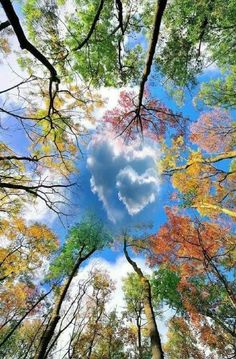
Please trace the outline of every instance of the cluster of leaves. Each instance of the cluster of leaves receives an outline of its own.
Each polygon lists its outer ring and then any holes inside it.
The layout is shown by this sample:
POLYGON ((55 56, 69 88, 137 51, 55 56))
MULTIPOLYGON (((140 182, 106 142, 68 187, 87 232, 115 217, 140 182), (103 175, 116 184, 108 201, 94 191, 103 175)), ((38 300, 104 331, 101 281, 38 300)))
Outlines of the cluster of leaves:
MULTIPOLYGON (((20 337, 22 337, 22 353, 20 350, 18 355, 24 353, 25 343, 27 339, 24 335, 28 336, 28 344, 31 338, 30 331, 26 328, 30 325, 27 321, 23 322, 24 318, 37 318, 38 313, 43 312, 43 307, 47 305, 47 294, 38 281, 37 277, 43 275, 43 268, 46 268, 51 256, 58 248, 58 241, 54 233, 44 225, 35 223, 28 226, 23 219, 18 217, 9 221, 6 219, 1 221, 1 230, 0 234, 2 243, 0 249, 0 297, 1 301, 0 312, 0 335, 1 339, 0 348, 1 355, 4 355, 8 348, 9 339, 11 343, 9 351, 9 355, 14 355, 17 350, 17 340, 19 339, 17 333, 17 328, 20 327, 20 337)), ((40 324, 39 322, 33 321, 32 327, 37 330, 40 324)))
POLYGON ((214 63, 220 66, 231 65, 235 65, 235 46, 232 35, 235 29, 235 5, 233 0, 226 1, 224 4, 220 1, 199 1, 194 3, 190 0, 174 0, 168 7, 164 15, 165 32, 162 45, 156 59, 157 66, 163 74, 177 86, 185 86, 195 82, 197 74, 201 73, 201 70, 214 63))
POLYGON ((124 135, 128 141, 136 139, 138 135, 143 134, 159 142, 168 133, 173 135, 174 131, 176 136, 183 134, 185 130, 186 120, 180 113, 176 114, 158 100, 152 99, 148 93, 145 93, 141 107, 138 104, 138 97, 135 92, 121 91, 119 98, 117 107, 114 108, 106 112, 103 118, 103 122, 110 124, 113 131, 119 135, 124 135))

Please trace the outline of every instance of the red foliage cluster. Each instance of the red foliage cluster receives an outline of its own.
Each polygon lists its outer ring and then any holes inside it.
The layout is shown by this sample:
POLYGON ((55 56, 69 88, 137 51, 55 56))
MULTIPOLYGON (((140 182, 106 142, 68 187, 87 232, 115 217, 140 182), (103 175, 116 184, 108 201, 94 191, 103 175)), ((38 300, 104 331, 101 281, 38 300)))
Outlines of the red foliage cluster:
POLYGON ((181 114, 175 114, 163 104, 159 100, 150 98, 145 92, 144 101, 140 108, 137 103, 138 99, 134 92, 122 91, 119 98, 118 105, 113 109, 106 112, 103 118, 104 122, 111 124, 113 129, 117 135, 124 135, 127 140, 133 140, 139 135, 144 133, 150 137, 159 140, 166 132, 168 128, 178 129, 178 134, 182 134, 184 132, 185 120, 181 114))
POLYGON ((233 126, 232 119, 229 113, 221 110, 216 109, 212 111, 201 115, 197 122, 193 123, 190 128, 191 132, 190 138, 192 142, 196 143, 199 147, 208 152, 220 152, 227 151, 231 150, 236 131, 235 127, 233 126))
POLYGON ((206 254, 210 258, 216 255, 218 251, 222 248, 229 238, 229 234, 226 228, 221 227, 217 224, 205 222, 203 223, 194 223, 189 217, 177 215, 167 208, 168 222, 161 227, 157 234, 150 237, 149 240, 153 255, 149 260, 152 265, 164 263, 168 263, 172 266, 180 264, 182 273, 186 278, 194 273, 200 272, 204 270, 204 265, 206 258, 206 254))

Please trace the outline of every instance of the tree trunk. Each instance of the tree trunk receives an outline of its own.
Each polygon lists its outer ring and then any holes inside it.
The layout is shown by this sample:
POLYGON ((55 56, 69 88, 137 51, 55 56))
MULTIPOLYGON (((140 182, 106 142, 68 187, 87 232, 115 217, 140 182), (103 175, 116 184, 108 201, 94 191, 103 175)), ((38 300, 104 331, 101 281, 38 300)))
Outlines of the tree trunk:
POLYGON ((137 318, 137 322, 138 336, 138 347, 139 359, 142 359, 142 342, 141 331, 140 318, 140 314, 137 318))
POLYGON ((162 349, 160 337, 157 326, 154 313, 152 302, 151 288, 149 280, 145 276, 141 270, 137 265, 130 257, 127 250, 127 246, 126 237, 124 237, 124 253, 128 262, 131 264, 134 270, 138 275, 143 285, 144 297, 143 304, 144 302, 144 310, 147 321, 147 327, 149 336, 151 341, 152 359, 164 359, 164 354, 162 349))
POLYGON ((41 339, 39 348, 38 353, 35 358, 36 359, 43 359, 47 358, 48 352, 48 347, 53 336, 55 332, 56 327, 60 319, 60 313, 61 307, 63 303, 69 288, 72 280, 77 273, 80 266, 82 262, 86 260, 90 255, 92 255, 95 250, 90 251, 87 255, 83 257, 79 257, 73 268, 71 273, 67 280, 65 285, 62 291, 57 303, 54 308, 52 316, 48 325, 48 326, 43 334, 41 339))
POLYGON ((157 326, 156 322, 152 303, 151 292, 151 287, 149 282, 145 275, 142 279, 144 290, 144 310, 147 321, 147 326, 149 335, 151 340, 152 358, 153 359, 162 359, 164 358, 164 354, 162 349, 160 337, 157 326))

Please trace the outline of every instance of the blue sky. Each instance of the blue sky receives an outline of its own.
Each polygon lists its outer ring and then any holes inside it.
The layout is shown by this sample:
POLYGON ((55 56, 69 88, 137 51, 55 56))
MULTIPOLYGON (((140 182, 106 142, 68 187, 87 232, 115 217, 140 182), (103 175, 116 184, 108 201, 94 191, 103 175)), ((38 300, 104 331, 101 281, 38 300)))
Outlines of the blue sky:
MULTIPOLYGON (((155 163, 148 156, 138 163, 134 158, 128 162, 125 153, 121 154, 116 161, 112 161, 112 151, 106 148, 105 141, 101 143, 99 151, 90 145, 89 149, 84 151, 84 157, 78 161, 78 166, 80 173, 76 179, 78 184, 73 190, 71 200, 73 204, 73 217, 69 218, 65 223, 65 229, 58 219, 51 220, 53 216, 46 213, 45 218, 58 234, 62 242, 63 242, 68 227, 77 222, 86 212, 91 210, 104 220, 111 229, 116 232, 125 227, 131 227, 137 223, 147 222, 153 224, 153 230, 156 230, 165 220, 164 206, 168 204, 171 187, 158 173, 154 174, 155 169, 155 163), (104 164, 100 158, 102 168, 96 168, 87 163, 88 157, 93 157, 94 161, 98 163, 98 154, 102 155, 102 145, 103 147, 104 164), (107 204, 102 201, 101 191, 97 189, 103 185, 106 196, 107 204), (91 186, 91 182, 95 177, 96 183, 91 186)), ((150 88, 153 97, 157 97, 174 111, 181 111, 183 115, 189 117, 191 121, 195 121, 198 117, 199 113, 194 107, 192 103, 193 96, 197 93, 198 86, 190 93, 186 92, 186 99, 184 107, 179 108, 163 88, 150 78, 150 84, 155 85, 150 88)), ((22 153, 25 151, 27 142, 20 132, 9 135, 5 134, 8 143, 22 153)), ((199 79, 199 82, 206 81, 217 76, 218 72, 214 69, 206 71, 199 79)), ((114 255, 104 253, 105 258, 112 259, 114 255)), ((7 125, 12 127, 11 119, 7 118, 7 125)), ((14 40, 14 47, 18 47, 17 41, 14 40)), ((5 71, 6 81, 10 80, 5 71)), ((150 148, 157 144, 149 144, 150 148)), ((7 87, 13 84, 9 82, 7 87)), ((158 147, 156 151, 158 159, 158 147)), ((20 8, 17 5, 17 12, 20 8)))
MULTIPOLYGON (((74 217, 70 219, 71 223, 76 223, 88 211, 93 211, 111 228, 112 233, 116 233, 125 228, 132 228, 135 224, 146 223, 153 225, 151 232, 155 231, 164 223, 166 218, 164 207, 168 204, 172 189, 168 181, 157 173, 157 181, 153 183, 155 196, 155 200, 148 203, 136 213, 132 213, 124 203, 124 199, 119 198, 119 188, 117 188, 117 181, 122 178, 122 186, 123 193, 134 200, 134 206, 139 204, 142 188, 137 186, 137 182, 133 183, 128 178, 133 168, 140 177, 149 167, 151 174, 153 169, 156 169, 156 164, 148 156, 143 158, 141 162, 137 162, 135 159, 127 161, 125 153, 119 155, 115 162, 111 159, 113 158, 116 146, 115 141, 111 135, 103 134, 103 137, 93 142, 93 137, 88 148, 84 152, 84 156, 78 162, 78 166, 80 173, 77 178, 78 186, 75 190, 71 200, 75 205, 73 211, 74 217), (102 200, 101 192, 97 187, 102 187, 105 192, 106 201, 102 200)), ((186 92, 186 100, 183 107, 179 108, 162 87, 151 87, 152 96, 156 97, 168 106, 175 111, 180 111, 192 121, 196 121, 199 115, 199 113, 192 103, 193 96, 197 93, 198 87, 195 88, 191 94, 186 92)), ((120 255, 119 251, 114 251, 107 249, 101 254, 106 260, 113 261, 120 255)), ((143 151, 149 146, 156 149, 156 161, 161 154, 157 143, 143 143, 143 151)), ((62 240, 66 232, 56 220, 53 226, 56 231, 62 240)), ((200 80, 205 81, 218 75, 216 71, 209 71, 201 76, 200 80)), ((132 151, 126 148, 123 152, 132 151)), ((147 193, 150 187, 145 187, 147 193)), ((140 154, 143 152, 140 148, 140 154)))
MULTIPOLYGON (((72 210, 73 216, 64 221, 65 227, 61 225, 60 221, 51 214, 46 211, 43 214, 42 218, 48 222, 59 236, 63 243, 68 228, 73 224, 79 221, 82 216, 88 211, 92 211, 98 214, 107 224, 111 228, 112 232, 116 232, 124 228, 131 227, 137 223, 153 223, 153 231, 157 230, 159 226, 165 222, 165 215, 164 206, 168 204, 171 187, 164 178, 160 177, 158 173, 154 174, 155 169, 155 163, 151 161, 150 156, 138 163, 134 158, 128 161, 126 160, 127 154, 121 154, 118 160, 112 162, 112 151, 105 147, 105 141, 101 143, 99 151, 91 145, 88 150, 84 147, 84 156, 78 160, 79 175, 76 178, 78 186, 73 189, 71 200, 73 204, 72 210), (94 176, 95 167, 87 164, 88 157, 94 157, 95 163, 100 152, 101 169, 96 168, 96 183, 91 189, 91 180, 94 176), (109 211, 105 209, 104 201, 101 200, 101 193, 98 189, 98 185, 103 185, 107 199, 107 207, 109 207, 109 211), (142 207, 141 202, 145 200, 145 192, 150 196, 146 200, 146 204, 142 207), (105 158, 103 163, 101 150, 103 145, 103 148, 105 158), (132 213, 131 207, 136 208, 132 213), (140 210, 136 210, 139 206, 140 210)), ((193 96, 197 93, 198 85, 191 93, 186 92, 186 100, 183 108, 179 108, 160 84, 158 85, 150 79, 150 84, 154 84, 150 88, 152 96, 160 100, 174 111, 180 111, 192 121, 197 120, 199 113, 192 103, 193 96)), ((26 138, 22 136, 22 132, 16 132, 9 134, 7 130, 3 139, 7 141, 12 147, 22 154, 25 153, 27 143, 26 138)), ((214 68, 212 72, 209 70, 199 78, 199 82, 206 81, 217 76, 217 72, 214 68)), ((9 80, 12 73, 11 68, 9 74, 4 69, 4 76, 3 81, 0 87, 7 87, 13 83, 9 80), (6 81, 7 86, 3 86, 6 81)), ((114 254, 106 250, 103 255, 107 259, 113 260, 119 253, 114 254)), ((143 146, 157 147, 156 151, 155 160, 161 155, 158 152, 158 145, 148 143, 143 146)), ((12 127, 12 121, 7 117, 5 123, 8 127, 12 127)), ((14 83, 20 81, 14 74, 14 83)), ((14 62, 15 71, 20 71, 14 62)), ((11 64, 16 59, 9 59, 11 64)), ((114 92, 110 91, 111 97, 114 96, 114 92)), ((35 211, 41 211, 40 207, 35 211)))

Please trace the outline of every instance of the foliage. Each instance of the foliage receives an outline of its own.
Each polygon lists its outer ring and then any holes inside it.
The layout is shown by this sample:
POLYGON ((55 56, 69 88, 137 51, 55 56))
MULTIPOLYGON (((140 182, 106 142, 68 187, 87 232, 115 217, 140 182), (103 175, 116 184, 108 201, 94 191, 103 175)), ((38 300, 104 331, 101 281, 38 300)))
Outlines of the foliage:
POLYGON ((145 325, 144 308, 144 292, 142 283, 136 273, 131 273, 124 278, 123 283, 123 289, 125 304, 125 310, 123 314, 126 319, 131 322, 130 328, 132 328, 135 336, 136 341, 135 350, 136 355, 141 357, 143 359, 148 358, 151 354, 150 346, 149 341, 147 335, 147 329, 145 325))
POLYGON ((156 298, 157 302, 162 303, 166 303, 170 307, 178 310, 179 312, 183 307, 182 302, 181 295, 178 291, 178 286, 180 282, 181 278, 177 271, 168 268, 168 267, 163 266, 158 269, 158 272, 154 272, 151 283, 152 283, 153 296, 156 298))
POLYGON ((211 112, 202 114, 197 122, 193 123, 190 128, 191 132, 190 138, 192 142, 197 144, 201 148, 209 153, 220 152, 225 152, 229 151, 233 149, 235 145, 235 131, 236 133, 235 125, 229 113, 225 111, 215 109, 211 112))
POLYGON ((35 322, 34 318, 47 307, 47 295, 44 288, 40 286, 39 277, 43 278, 47 270, 47 264, 58 247, 58 241, 55 235, 49 228, 44 225, 35 223, 28 226, 22 218, 14 218, 11 222, 6 219, 1 221, 1 238, 5 238, 5 243, 0 248, 0 298, 1 302, 0 309, 0 352, 3 356, 16 354, 17 343, 22 342, 21 349, 17 349, 18 356, 24 355, 25 351, 30 344, 32 338, 29 334, 37 331, 41 325, 41 321, 35 322), (28 321, 22 321, 27 317, 28 321))
POLYGON ((97 250, 101 250, 104 246, 108 245, 111 240, 111 235, 104 226, 102 222, 97 219, 92 217, 86 218, 77 225, 73 226, 70 230, 67 237, 66 241, 59 254, 51 265, 49 277, 50 279, 55 278, 55 279, 62 278, 69 275, 72 271, 74 266, 79 259, 85 258, 97 250))
POLYGON ((179 135, 184 132, 185 120, 181 114, 175 114, 162 103, 156 99, 152 99, 148 93, 145 93, 142 105, 137 107, 137 103, 138 99, 134 92, 121 91, 118 102, 118 106, 111 110, 106 112, 103 119, 104 122, 111 124, 112 129, 119 135, 124 135, 129 140, 134 140, 140 132, 158 141, 166 135, 167 131, 176 131, 179 135))
POLYGON ((228 109, 234 109, 236 105, 235 101, 236 83, 236 66, 235 65, 228 67, 222 71, 222 74, 216 79, 211 80, 202 84, 198 95, 194 102, 202 102, 208 106, 217 107, 222 107, 228 109))
POLYGON ((216 109, 210 112, 204 113, 200 116, 197 122, 191 123, 189 139, 200 147, 196 150, 192 148, 191 143, 185 149, 181 142, 173 142, 171 147, 163 145, 165 152, 161 163, 162 171, 166 174, 171 176, 173 185, 179 192, 178 198, 182 199, 181 207, 188 207, 196 208, 201 215, 216 218, 223 214, 228 216, 233 219, 236 218, 235 207, 235 191, 234 187, 235 179, 235 124, 230 114, 224 110, 216 109), (209 153, 206 156, 205 152, 209 153))
POLYGON ((164 15, 164 19, 165 31, 162 45, 157 56, 157 67, 168 79, 173 80, 177 86, 185 86, 196 82, 196 75, 213 63, 222 66, 228 64, 235 65, 235 45, 232 38, 232 33, 234 29, 235 6, 234 1, 227 1, 224 4, 220 1, 199 1, 194 3, 190 0, 174 0, 168 7, 164 15))
POLYGON ((201 359, 206 358, 203 351, 200 349, 198 347, 196 338, 191 328, 188 324, 184 319, 180 317, 176 317, 171 320, 169 324, 168 341, 165 346, 166 351, 168 359, 187 359, 191 358, 201 359))
POLYGON ((24 278, 25 275, 30 276, 34 271, 42 266, 44 260, 48 258, 58 247, 58 241, 54 233, 45 225, 35 223, 27 226, 25 222, 22 218, 16 218, 10 222, 10 221, 6 219, 1 221, 0 236, 6 236, 6 245, 0 248, 0 266, 1 280, 9 280, 13 281, 15 278, 20 277, 24 278))
POLYGON ((209 347, 211 351, 217 352, 220 358, 228 357, 235 351, 234 342, 235 333, 234 329, 235 321, 235 290, 234 265, 235 237, 227 228, 223 228, 217 224, 205 222, 201 223, 192 221, 187 217, 168 212, 168 222, 161 227, 157 235, 150 238, 150 243, 153 249, 153 255, 149 257, 152 264, 163 262, 164 266, 156 274, 153 282, 155 294, 185 318, 188 318, 190 325, 199 335, 198 340, 209 347), (220 344, 222 340, 229 345, 223 348, 220 344))
MULTIPOLYGON (((236 208, 235 93, 236 54, 235 37, 235 1, 147 0, 95 0, 91 2, 84 0, 23 0, 17 5, 9 0, 0 0, 1 7, 0 40, 1 64, 12 66, 15 78, 18 71, 14 61, 18 63, 20 75, 18 82, 10 82, 0 90, 1 139, 0 152, 0 356, 7 358, 78 358, 97 359, 101 358, 128 359, 168 358, 227 359, 235 357, 236 298, 235 267, 236 250, 235 231, 236 208), (157 167, 158 176, 165 176, 160 193, 160 208, 168 193, 165 223, 150 236, 144 233, 145 224, 138 227, 138 240, 124 237, 124 255, 135 272, 125 276, 123 283, 124 305, 122 313, 109 306, 115 290, 113 279, 105 272, 96 268, 87 274, 84 264, 95 252, 111 247, 112 236, 101 221, 94 217, 86 217, 72 227, 70 218, 68 236, 60 244, 52 230, 42 223, 27 222, 27 209, 42 204, 62 218, 69 212, 70 199, 75 197, 81 155, 94 134, 110 132, 136 145, 144 139, 160 149, 157 167), (173 97, 187 100, 187 91, 200 82, 199 91, 193 100, 200 111, 193 123, 194 114, 187 106, 182 110, 190 115, 190 120, 166 97, 159 86, 162 81, 173 97), (164 307, 172 308, 173 317, 168 321, 169 332, 164 355, 159 330, 160 309, 164 307), (153 271, 148 277, 129 255, 128 246, 145 256, 153 271), (105 86, 118 92, 118 104, 106 110, 103 95, 105 86)), ((137 174, 140 180, 146 181, 141 172, 137 174)), ((163 219, 158 211, 157 218, 163 219)))

